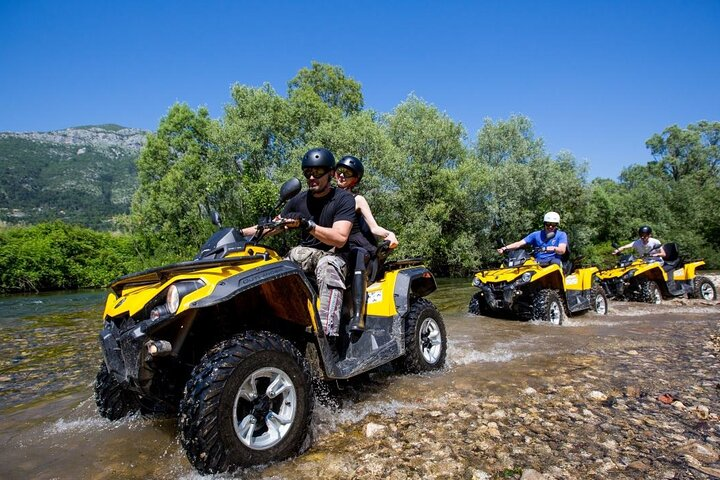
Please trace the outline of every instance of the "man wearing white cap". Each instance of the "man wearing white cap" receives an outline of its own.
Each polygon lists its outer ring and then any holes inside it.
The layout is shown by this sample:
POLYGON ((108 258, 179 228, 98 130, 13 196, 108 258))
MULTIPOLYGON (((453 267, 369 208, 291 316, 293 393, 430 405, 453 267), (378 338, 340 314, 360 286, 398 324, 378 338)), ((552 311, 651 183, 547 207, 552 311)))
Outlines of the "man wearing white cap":
POLYGON ((544 229, 533 232, 528 235, 523 239, 502 247, 497 250, 501 254, 508 250, 513 250, 521 248, 528 245, 541 250, 535 254, 535 259, 539 264, 544 265, 555 263, 562 266, 562 255, 566 253, 568 241, 566 233, 558 229, 560 218, 559 214, 551 211, 545 214, 543 219, 544 223, 544 229))

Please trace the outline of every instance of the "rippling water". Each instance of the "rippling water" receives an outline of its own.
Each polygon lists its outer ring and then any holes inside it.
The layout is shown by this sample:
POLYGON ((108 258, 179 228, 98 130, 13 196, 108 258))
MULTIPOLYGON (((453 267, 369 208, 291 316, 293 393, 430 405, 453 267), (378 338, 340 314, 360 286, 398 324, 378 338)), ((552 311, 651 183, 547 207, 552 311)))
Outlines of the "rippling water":
MULTIPOLYGON (((178 442, 174 419, 132 417, 112 423, 97 416, 93 397, 93 383, 101 357, 97 339, 105 291, 84 291, 67 293, 0 297, 0 478, 94 478, 198 478, 188 463, 178 442)), ((610 303, 610 315, 601 316, 593 314, 572 318, 560 327, 472 316, 466 313, 468 302, 474 291, 467 280, 440 280, 438 291, 429 297, 440 309, 447 325, 448 341, 447 367, 442 371, 423 375, 400 376, 382 371, 363 379, 362 383, 347 386, 340 396, 341 408, 333 409, 318 404, 312 426, 315 438, 320 439, 376 413, 391 417, 397 409, 421 404, 428 398, 440 398, 451 389, 483 389, 491 393, 533 383, 523 373, 523 365, 546 366, 551 376, 554 354, 580 352, 590 341, 617 336, 647 336, 663 316, 685 314, 689 318, 718 317, 718 303, 647 305, 610 303)), ((290 463, 273 466, 274 474, 290 479, 294 468, 290 463)), ((262 469, 240 475, 256 478, 262 475, 262 469)))

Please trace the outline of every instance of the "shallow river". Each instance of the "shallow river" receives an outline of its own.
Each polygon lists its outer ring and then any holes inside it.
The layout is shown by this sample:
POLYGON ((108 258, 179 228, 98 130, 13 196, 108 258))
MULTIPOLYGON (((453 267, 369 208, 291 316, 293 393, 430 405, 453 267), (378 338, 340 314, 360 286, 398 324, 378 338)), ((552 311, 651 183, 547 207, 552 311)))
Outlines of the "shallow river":
MULTIPOLYGON (((0 478, 69 479, 136 478, 199 478, 188 463, 178 441, 175 420, 135 417, 113 423, 98 416, 92 395, 94 379, 101 357, 97 339, 105 291, 0 297, 0 478)), ((514 395, 518 389, 536 387, 555 374, 560 358, 617 341, 641 342, 649 337, 660 339, 682 333, 681 323, 717 330, 720 308, 716 302, 671 302, 660 306, 611 302, 608 316, 591 314, 569 319, 560 327, 472 316, 466 313, 467 304, 474 291, 467 280, 441 280, 438 291, 429 296, 443 314, 449 339, 446 369, 432 374, 400 376, 388 371, 371 375, 361 384, 347 387, 340 395, 341 409, 318 405, 313 420, 314 447, 299 458, 263 469, 237 473, 234 478, 295 478, 305 462, 332 451, 335 437, 342 443, 342 432, 366 423, 368 418, 389 418, 397 411, 412 409, 454 391, 473 391, 482 396, 514 395)), ((333 476, 321 470, 319 476, 333 476)))

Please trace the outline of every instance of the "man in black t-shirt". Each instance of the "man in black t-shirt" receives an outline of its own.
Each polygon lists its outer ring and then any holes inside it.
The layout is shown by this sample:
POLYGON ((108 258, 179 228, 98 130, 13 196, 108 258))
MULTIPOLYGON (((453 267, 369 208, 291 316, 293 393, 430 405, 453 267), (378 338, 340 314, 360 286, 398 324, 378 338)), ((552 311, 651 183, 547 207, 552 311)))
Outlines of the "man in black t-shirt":
POLYGON ((317 280, 320 300, 320 318, 326 335, 333 337, 338 335, 349 249, 347 244, 355 217, 355 201, 352 195, 343 190, 332 187, 330 181, 335 168, 335 159, 331 152, 323 148, 317 148, 308 151, 302 159, 303 174, 307 180, 308 189, 290 200, 281 213, 281 218, 292 219, 298 222, 287 226, 302 228, 300 245, 290 250, 287 257, 298 264, 305 272, 314 272, 317 280))

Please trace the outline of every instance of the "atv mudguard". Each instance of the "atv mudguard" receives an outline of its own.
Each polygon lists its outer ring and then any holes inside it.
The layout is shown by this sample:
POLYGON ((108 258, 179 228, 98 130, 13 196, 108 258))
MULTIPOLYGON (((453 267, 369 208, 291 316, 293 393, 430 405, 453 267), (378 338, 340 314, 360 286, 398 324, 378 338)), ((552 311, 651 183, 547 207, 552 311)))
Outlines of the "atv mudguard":
POLYGON ((367 307, 364 332, 348 344, 345 357, 341 362, 337 362, 325 336, 318 335, 318 342, 325 367, 325 375, 332 379, 346 379, 380 366, 404 355, 406 350, 405 337, 405 323, 404 318, 411 306, 413 298, 427 296, 438 288, 435 279, 429 270, 419 265, 387 271, 383 277, 368 287, 367 307))

